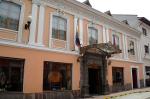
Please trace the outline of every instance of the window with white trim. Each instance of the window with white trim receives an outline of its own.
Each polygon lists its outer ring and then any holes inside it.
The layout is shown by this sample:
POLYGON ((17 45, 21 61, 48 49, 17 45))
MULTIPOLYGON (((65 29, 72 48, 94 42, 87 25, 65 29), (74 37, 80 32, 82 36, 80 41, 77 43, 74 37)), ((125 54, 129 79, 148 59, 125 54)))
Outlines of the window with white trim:
POLYGON ((97 29, 93 27, 89 27, 88 29, 89 33, 89 45, 93 44, 97 44, 98 42, 98 30, 97 29))
POLYGON ((67 30, 67 19, 63 18, 59 16, 53 15, 53 19, 52 28, 52 38, 56 39, 65 40, 66 40, 67 30))
POLYGON ((129 40, 128 45, 128 53, 131 55, 135 55, 135 44, 133 40, 129 40))
POLYGON ((113 81, 113 85, 123 85, 124 83, 124 69, 121 67, 112 67, 112 71, 113 81))
POLYGON ((147 30, 144 28, 142 28, 143 35, 147 36, 147 30))
POLYGON ((112 37, 112 41, 113 45, 117 48, 119 48, 119 42, 120 44, 119 40, 120 42, 119 37, 119 36, 115 34, 113 34, 112 37))
POLYGON ((0 28, 4 28, 13 30, 18 31, 19 23, 21 8, 21 6, 15 3, 3 0, 1 0, 0 3, 0 28))
POLYGON ((148 45, 144 45, 145 50, 145 54, 149 54, 149 46, 148 45))

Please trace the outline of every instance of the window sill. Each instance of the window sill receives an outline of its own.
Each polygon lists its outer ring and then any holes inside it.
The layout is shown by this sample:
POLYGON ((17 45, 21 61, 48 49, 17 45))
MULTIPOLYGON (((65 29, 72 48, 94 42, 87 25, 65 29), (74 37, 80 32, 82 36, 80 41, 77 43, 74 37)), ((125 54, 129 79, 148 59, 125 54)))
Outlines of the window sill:
POLYGON ((4 28, 0 28, 0 31, 5 31, 9 33, 11 32, 14 33, 18 33, 18 31, 13 30, 4 28))
POLYGON ((150 59, 150 54, 146 53, 144 56, 145 59, 150 59))
POLYGON ((52 39, 64 42, 68 41, 67 40, 63 40, 55 38, 50 38, 52 39))
POLYGON ((50 41, 50 48, 58 50, 67 50, 68 48, 68 46, 67 41, 53 38, 51 38, 50 41))

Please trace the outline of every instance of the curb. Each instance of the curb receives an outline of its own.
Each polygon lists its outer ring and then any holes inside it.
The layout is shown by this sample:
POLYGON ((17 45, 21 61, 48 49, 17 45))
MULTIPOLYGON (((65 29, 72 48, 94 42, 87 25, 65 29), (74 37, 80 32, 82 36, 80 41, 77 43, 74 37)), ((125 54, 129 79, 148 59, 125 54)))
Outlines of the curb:
POLYGON ((147 91, 143 91, 131 92, 122 94, 114 96, 104 96, 104 99, 113 99, 124 96, 131 94, 138 93, 150 92, 150 91, 146 90, 147 91))

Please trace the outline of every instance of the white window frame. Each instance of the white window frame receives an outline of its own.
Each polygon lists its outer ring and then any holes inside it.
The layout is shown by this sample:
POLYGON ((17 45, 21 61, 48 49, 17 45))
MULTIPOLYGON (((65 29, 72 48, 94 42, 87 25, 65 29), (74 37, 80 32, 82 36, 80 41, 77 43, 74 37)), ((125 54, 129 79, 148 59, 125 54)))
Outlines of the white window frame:
POLYGON ((149 48, 149 44, 145 44, 144 47, 144 51, 145 55, 149 55, 150 53, 150 49, 149 51, 150 48, 149 48), (148 53, 146 53, 145 46, 147 46, 148 48, 148 53))
POLYGON ((147 31, 148 30, 144 27, 142 27, 142 32, 144 36, 148 36, 147 31), (145 35, 144 33, 145 30, 145 35))
MULTIPOLYGON (((133 38, 129 38, 128 36, 128 40, 130 41, 127 42, 132 41, 134 42, 134 53, 136 54, 133 55, 128 52, 128 55, 135 56, 137 55, 137 45, 135 44, 137 44, 135 40, 133 38)), ((129 50, 129 46, 127 46, 127 50, 129 50)))
MULTIPOLYGON (((66 49, 67 48, 67 49, 68 51, 70 47, 70 34, 69 33, 70 29, 69 25, 70 27, 69 23, 70 24, 69 20, 69 16, 65 15, 66 14, 61 14, 57 12, 54 12, 50 13, 50 28, 49 32, 50 30, 49 35, 49 47, 52 48, 51 44, 51 40, 56 38, 52 38, 52 30, 53 20, 53 16, 56 16, 61 17, 65 19, 66 19, 67 23, 67 27, 66 36, 66 40, 55 39, 58 40, 66 42, 67 47, 66 46, 66 48, 62 49, 59 50, 66 50, 66 49)), ((56 49, 56 48, 55 47, 55 49, 56 49)))
POLYGON ((133 88, 133 83, 132 70, 134 68, 135 68, 137 69, 136 73, 137 71, 137 80, 138 88, 140 88, 140 82, 139 71, 139 67, 137 66, 131 66, 130 70, 131 74, 131 80, 132 90, 133 88))
POLYGON ((92 24, 88 24, 87 27, 87 43, 89 46, 89 28, 93 28, 97 30, 98 35, 98 39, 97 44, 100 43, 99 37, 100 39, 99 35, 100 37, 100 29, 98 29, 94 23, 90 23, 92 24))
MULTIPOLYGON (((21 6, 20 17, 18 27, 18 31, 13 30, 4 28, 0 28, 0 32, 1 31, 5 30, 3 31, 9 31, 13 33, 18 33, 17 36, 17 41, 20 42, 22 41, 23 25, 24 15, 25 5, 22 1, 12 0, 6 0, 6 1, 10 2, 9 1, 19 5, 21 6)), ((4 39, 6 40, 5 37, 4 39)), ((10 41, 9 39, 8 41, 10 41)))
POLYGON ((122 49, 121 42, 121 33, 120 33, 116 31, 112 30, 112 45, 114 43, 113 40, 113 35, 115 35, 119 37, 119 49, 122 49))

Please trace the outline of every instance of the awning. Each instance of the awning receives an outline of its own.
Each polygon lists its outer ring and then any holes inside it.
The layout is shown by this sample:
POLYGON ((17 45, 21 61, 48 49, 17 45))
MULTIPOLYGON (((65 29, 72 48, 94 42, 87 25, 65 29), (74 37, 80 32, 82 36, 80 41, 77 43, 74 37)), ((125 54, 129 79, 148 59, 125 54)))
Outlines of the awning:
POLYGON ((109 42, 108 43, 104 43, 96 44, 88 45, 80 48, 80 54, 84 54, 83 55, 88 52, 88 53, 92 53, 106 55, 117 54, 123 52, 115 46, 111 44, 113 43, 109 42))

